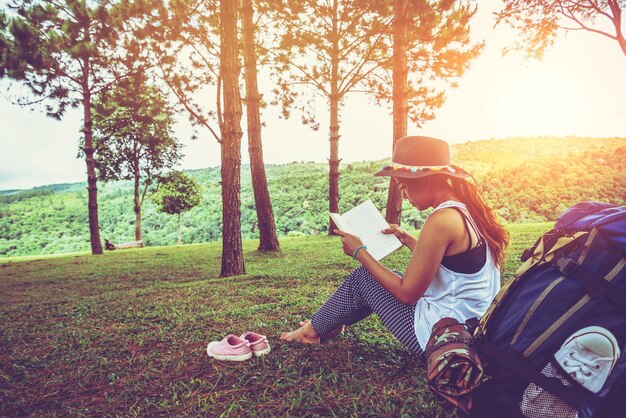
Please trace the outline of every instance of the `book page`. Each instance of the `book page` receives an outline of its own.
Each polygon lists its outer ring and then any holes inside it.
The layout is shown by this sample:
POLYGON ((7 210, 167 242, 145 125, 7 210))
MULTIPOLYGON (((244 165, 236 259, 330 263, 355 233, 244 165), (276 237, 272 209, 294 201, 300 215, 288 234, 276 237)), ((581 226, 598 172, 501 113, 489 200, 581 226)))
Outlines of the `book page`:
MULTIPOLYGON (((377 260, 380 260, 402 246, 402 244, 396 236, 392 234, 384 234, 380 231, 389 227, 389 225, 379 211, 369 199, 361 204, 350 210, 341 216, 340 222, 348 225, 350 231, 344 230, 359 237, 367 247, 367 251, 377 260)), ((337 226, 341 225, 336 222, 337 226)))
POLYGON ((354 233, 348 224, 342 217, 340 214, 331 212, 330 215, 331 218, 339 230, 347 232, 354 235, 354 233))

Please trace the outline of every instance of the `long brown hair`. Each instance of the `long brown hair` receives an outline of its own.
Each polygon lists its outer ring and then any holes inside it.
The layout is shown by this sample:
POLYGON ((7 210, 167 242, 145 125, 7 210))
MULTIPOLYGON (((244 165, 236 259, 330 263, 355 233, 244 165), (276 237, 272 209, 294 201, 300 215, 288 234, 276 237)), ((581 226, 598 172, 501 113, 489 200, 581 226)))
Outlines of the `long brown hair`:
POLYGON ((505 227, 501 224, 492 208, 487 205, 483 199, 480 192, 474 183, 457 177, 448 177, 448 183, 452 188, 456 195, 460 197, 465 204, 472 218, 485 239, 497 265, 503 269, 505 258, 505 252, 509 242, 509 234, 505 227))
POLYGON ((466 206, 479 231, 483 235, 492 254, 495 262, 501 268, 503 268, 505 259, 505 252, 509 242, 509 233, 499 221, 494 211, 485 202, 475 184, 464 179, 441 174, 407 180, 403 179, 406 182, 413 182, 421 188, 444 187, 451 187, 454 192, 462 201, 466 206))

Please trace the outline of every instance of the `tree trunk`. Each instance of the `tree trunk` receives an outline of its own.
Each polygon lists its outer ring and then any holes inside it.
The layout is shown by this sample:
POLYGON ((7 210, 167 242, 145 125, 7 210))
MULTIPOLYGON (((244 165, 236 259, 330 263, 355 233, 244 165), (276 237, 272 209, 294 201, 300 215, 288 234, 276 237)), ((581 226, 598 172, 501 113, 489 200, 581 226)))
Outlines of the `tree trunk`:
POLYGON ((82 86, 84 119, 84 150, 87 169, 88 197, 88 212, 90 235, 91 249, 93 255, 99 255, 103 253, 102 244, 100 239, 98 215, 97 190, 97 182, 94 155, 92 127, 91 102, 91 92, 89 89, 89 81, 90 67, 89 58, 85 58, 83 65, 83 82, 82 86))
MULTIPOLYGON (((338 157, 339 127, 338 115, 339 99, 331 97, 330 108, 330 148, 329 171, 329 211, 335 213, 339 213, 339 166, 340 160, 338 157)), ((329 235, 335 235, 333 230, 337 227, 329 217, 329 235)))
POLYGON ((276 233, 274 218, 264 167, 261 134, 260 109, 260 96, 257 83, 257 61, 255 47, 255 28, 253 22, 253 0, 242 0, 242 20, 244 43, 243 55, 245 68, 244 73, 246 88, 246 102, 248 137, 248 145, 252 183, 260 237, 259 250, 266 251, 279 250, 279 243, 276 233))
POLYGON ((179 211, 178 216, 178 246, 182 245, 181 244, 181 214, 179 211))
POLYGON ((229 0, 220 1, 221 39, 220 64, 223 80, 223 125, 221 133, 221 168, 222 190, 222 237, 223 241, 222 262, 220 277, 226 277, 245 273, 244 261, 242 252, 240 192, 241 140, 242 135, 241 126, 242 113, 240 92, 238 82, 239 67, 238 62, 237 9, 237 2, 229 0))
MULTIPOLYGON (((407 0, 395 0, 394 4, 393 39, 393 142, 392 151, 395 146, 397 140, 407 135, 408 106, 407 87, 407 59, 408 27, 406 18, 407 0)), ((392 177, 390 180, 386 210, 386 220, 390 223, 401 224, 402 202, 402 197, 399 189, 392 177)))
POLYGON ((140 179, 138 173, 134 173, 134 210, 136 219, 135 220, 135 240, 137 241, 141 240, 141 207, 139 193, 140 179))
MULTIPOLYGON (((330 130, 329 134, 330 148, 329 171, 329 211, 335 213, 339 213, 339 166, 340 160, 338 156, 339 128, 339 104, 340 100, 339 93, 339 78, 338 74, 339 60, 339 48, 338 23, 337 0, 333 1, 333 32, 331 66, 330 107, 330 130)), ((333 230, 337 227, 329 216, 329 235, 334 235, 333 230)))
POLYGON ((622 11, 623 5, 618 4, 618 1, 614 0, 611 2, 609 2, 609 8, 612 13, 612 22, 616 31, 615 37, 623 53, 626 55, 626 40, 623 33, 621 28, 622 18, 622 11))

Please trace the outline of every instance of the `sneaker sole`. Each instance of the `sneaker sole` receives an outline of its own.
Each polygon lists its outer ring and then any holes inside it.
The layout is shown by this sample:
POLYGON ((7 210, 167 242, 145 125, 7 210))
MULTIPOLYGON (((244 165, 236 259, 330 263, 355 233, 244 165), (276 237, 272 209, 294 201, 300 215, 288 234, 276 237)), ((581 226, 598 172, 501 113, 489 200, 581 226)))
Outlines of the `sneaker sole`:
POLYGON ((231 355, 221 355, 212 353, 210 350, 214 344, 215 343, 209 343, 206 350, 208 356, 217 360, 230 361, 243 361, 247 360, 251 358, 253 354, 250 352, 244 355, 237 356, 231 355))
POLYGON ((251 352, 255 355, 253 356, 259 357, 263 356, 271 352, 271 347, 268 346, 267 348, 262 350, 257 351, 253 351, 251 352))

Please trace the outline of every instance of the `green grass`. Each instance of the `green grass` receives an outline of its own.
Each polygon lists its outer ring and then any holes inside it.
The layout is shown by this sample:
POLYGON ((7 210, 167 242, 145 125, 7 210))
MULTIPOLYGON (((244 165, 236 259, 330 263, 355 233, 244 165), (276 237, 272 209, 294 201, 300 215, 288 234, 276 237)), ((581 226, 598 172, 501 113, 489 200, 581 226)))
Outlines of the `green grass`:
MULTIPOLYGON (((98 257, 89 254, 3 259, 0 265, 0 416, 116 415, 290 416, 400 416, 447 417, 452 415, 440 406, 426 386, 423 364, 389 335, 374 316, 348 329, 345 335, 322 346, 302 346, 278 342, 277 335, 312 313, 357 263, 342 253, 338 238, 324 237, 281 238, 281 254, 257 254, 258 241, 243 241, 247 275, 219 279, 221 242, 173 247, 158 247, 110 252, 98 257), (209 360, 205 352, 206 342, 251 329, 269 336, 273 351, 268 357, 237 364, 209 360)), ((512 243, 503 280, 507 280, 518 266, 519 253, 553 225, 548 223, 511 225, 512 243)), ((385 260, 387 267, 403 270, 410 254, 405 248, 385 260)))

